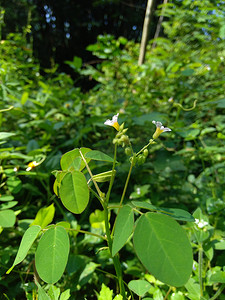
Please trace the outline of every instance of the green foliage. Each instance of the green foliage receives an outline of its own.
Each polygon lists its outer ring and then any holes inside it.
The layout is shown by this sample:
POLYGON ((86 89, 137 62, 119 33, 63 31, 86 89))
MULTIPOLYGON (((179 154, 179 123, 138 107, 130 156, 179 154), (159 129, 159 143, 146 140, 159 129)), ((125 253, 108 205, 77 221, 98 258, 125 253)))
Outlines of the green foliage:
MULTIPOLYGON (((113 294, 116 290, 114 264, 117 269, 117 279, 122 275, 119 269, 121 261, 124 282, 138 281, 124 287, 127 292, 154 299, 209 299, 215 296, 220 297, 224 287, 224 177, 224 148, 225 126, 224 75, 225 65, 223 11, 220 1, 198 1, 174 1, 166 6, 165 15, 167 20, 163 22, 164 36, 156 40, 156 47, 152 48, 152 41, 148 44, 146 62, 141 66, 137 65, 139 45, 123 38, 116 39, 111 35, 99 36, 97 43, 88 47, 102 61, 97 65, 82 66, 79 57, 68 63, 81 77, 88 76, 97 82, 96 87, 83 94, 68 75, 57 73, 57 68, 49 70, 48 76, 42 77, 40 67, 34 59, 30 46, 21 34, 11 34, 1 43, 0 62, 1 89, 0 94, 0 145, 1 175, 0 192, 0 230, 1 234, 0 257, 1 271, 0 290, 10 298, 33 299, 31 294, 54 299, 68 299, 70 290, 71 298, 89 299, 99 292, 98 297, 118 298, 123 296, 113 294), (103 127, 104 121, 118 112, 121 123, 125 123, 132 146, 118 147, 117 162, 113 158, 112 143, 115 129, 103 127), (161 121, 172 129, 172 133, 164 133, 146 148, 140 148, 151 140, 155 130, 152 120, 161 121), (38 274, 46 283, 57 282, 55 287, 32 281, 37 271, 32 267, 34 256, 38 274), (131 162, 132 172, 124 196, 122 192, 131 162), (152 286, 142 290, 143 280, 152 286), (9 275, 4 274, 12 265, 13 269, 9 275), (55 177, 53 197, 52 189, 53 173, 55 177), (166 283, 172 285, 169 296, 166 283), (193 249, 193 269, 190 242, 193 249), (99 191, 94 186, 98 183, 99 191), (40 231, 43 235, 39 240, 40 231), (109 231, 112 239, 110 243, 109 231)), ((122 289, 123 285, 120 280, 117 285, 122 289)))
POLYGON ((112 247, 112 256, 116 256, 115 255, 124 245, 127 241, 131 234, 133 230, 134 224, 134 216, 133 211, 130 206, 126 205, 125 204, 120 210, 117 216, 116 222, 115 225, 115 230, 113 242, 112 247))
POLYGON ((48 283, 54 283, 58 281, 62 275, 65 269, 67 263, 69 251, 69 240, 68 235, 66 231, 63 227, 59 226, 55 226, 55 227, 48 229, 42 236, 39 242, 37 250, 35 256, 35 263, 37 271, 41 279, 48 283))
POLYGON ((139 219, 134 232, 134 248, 139 258, 148 271, 152 273, 159 280, 173 286, 183 286, 187 281, 192 271, 192 267, 193 263, 191 246, 185 232, 174 220, 167 216, 151 213, 147 213, 139 219))

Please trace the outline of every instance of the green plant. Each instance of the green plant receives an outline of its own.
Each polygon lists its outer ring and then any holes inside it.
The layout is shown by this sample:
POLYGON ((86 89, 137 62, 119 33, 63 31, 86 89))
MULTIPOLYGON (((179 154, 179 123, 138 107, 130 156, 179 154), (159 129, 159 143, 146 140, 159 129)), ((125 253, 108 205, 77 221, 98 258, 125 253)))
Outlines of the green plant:
MULTIPOLYGON (((39 214, 24 235, 16 257, 12 267, 8 273, 19 263, 24 259, 29 249, 42 230, 43 232, 35 254, 35 264, 37 272, 41 279, 50 284, 56 283, 61 277, 67 264, 69 251, 69 240, 67 231, 71 232, 75 231, 95 236, 107 242, 107 247, 115 268, 120 293, 125 300, 132 291, 141 296, 151 287, 146 283, 145 288, 140 288, 140 281, 132 281, 127 292, 124 284, 123 273, 119 256, 119 251, 133 234, 133 245, 136 253, 145 268, 161 281, 167 284, 179 287, 184 285, 191 275, 193 262, 191 245, 184 230, 175 220, 194 222, 195 219, 187 212, 181 209, 161 208, 155 206, 148 202, 138 201, 133 201, 124 205, 124 201, 132 170, 135 165, 143 165, 148 155, 148 149, 163 132, 172 130, 163 126, 161 122, 153 122, 156 126, 156 130, 148 144, 135 154, 129 138, 126 134, 128 129, 117 123, 118 114, 111 120, 107 120, 105 124, 114 127, 118 132, 113 141, 115 148, 113 158, 102 152, 88 148, 77 148, 64 154, 60 162, 62 170, 54 172, 56 179, 54 185, 54 191, 60 198, 64 206, 71 212, 75 214, 80 214, 87 208, 91 192, 98 200, 102 207, 98 214, 102 218, 103 232, 106 236, 78 229, 71 229, 69 224, 60 222, 55 225, 46 226, 52 221, 54 210, 51 214, 52 207, 39 214), (117 148, 120 144, 125 149, 125 153, 130 157, 130 167, 121 196, 119 204, 115 206, 110 203, 110 197, 114 181, 116 177, 117 148), (112 163, 112 170, 93 175, 89 164, 91 160, 112 163), (115 222, 110 223, 110 210, 118 209, 115 222), (100 187, 100 183, 109 181, 108 191, 103 192, 100 187), (145 213, 141 212, 141 208, 148 211, 145 213), (89 179, 83 174, 87 172, 89 179), (136 222, 134 216, 138 217, 136 222)), ((95 219, 99 223, 99 217, 90 215, 90 220, 93 224, 95 219)))

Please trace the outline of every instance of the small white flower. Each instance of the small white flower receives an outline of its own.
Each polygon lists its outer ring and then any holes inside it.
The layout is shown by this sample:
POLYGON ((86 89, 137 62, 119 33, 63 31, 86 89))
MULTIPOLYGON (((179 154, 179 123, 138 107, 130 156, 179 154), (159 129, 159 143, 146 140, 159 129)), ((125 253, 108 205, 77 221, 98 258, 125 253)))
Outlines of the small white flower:
POLYGON ((203 220, 195 219, 195 222, 199 228, 202 228, 208 225, 208 222, 207 222, 203 220))
POLYGON ((30 171, 31 170, 37 166, 40 165, 35 161, 33 161, 29 163, 27 169, 26 167, 26 171, 30 171))
POLYGON ((137 189, 137 194, 140 195, 141 193, 141 191, 139 187, 137 189))
POLYGON ((119 113, 118 113, 112 117, 112 120, 109 120, 109 119, 104 122, 104 124, 110 126, 114 127, 118 132, 119 130, 119 128, 120 126, 117 120, 118 120, 119 113))
POLYGON ((154 121, 153 119, 152 123, 156 125, 156 130, 153 136, 153 139, 159 138, 158 137, 161 133, 171 131, 171 129, 167 127, 164 127, 161 122, 157 121, 154 121))

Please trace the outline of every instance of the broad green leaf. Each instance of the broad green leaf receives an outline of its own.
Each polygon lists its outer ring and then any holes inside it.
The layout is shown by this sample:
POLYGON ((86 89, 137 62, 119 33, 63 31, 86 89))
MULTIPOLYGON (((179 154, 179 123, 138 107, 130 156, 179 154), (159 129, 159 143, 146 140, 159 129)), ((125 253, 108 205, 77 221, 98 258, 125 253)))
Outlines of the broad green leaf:
POLYGON ((51 300, 51 299, 47 294, 45 291, 37 281, 35 279, 35 284, 37 285, 38 289, 38 300, 51 300))
POLYGON ((0 201, 12 201, 14 198, 14 196, 10 195, 0 195, 0 201))
POLYGON ((209 280, 211 281, 209 282, 218 283, 225 283, 225 272, 223 271, 218 271, 214 274, 212 274, 209 280))
POLYGON ((42 208, 38 211, 36 216, 35 219, 31 225, 38 225, 44 228, 49 224, 51 223, 54 217, 55 211, 55 209, 54 204, 51 204, 51 205, 45 208, 42 208))
MULTIPOLYGON (((89 217, 89 221, 92 227, 95 228, 101 228, 104 233, 105 231, 105 224, 104 211, 102 211, 98 209, 95 210, 95 211, 91 213, 89 217)), ((109 212, 108 219, 110 219, 110 214, 109 212)))
POLYGON ((53 185, 53 190, 55 194, 59 197, 59 190, 61 183, 61 182, 63 178, 68 172, 66 171, 57 171, 55 174, 56 179, 55 180, 54 184, 53 185))
POLYGON ((225 240, 223 240, 216 242, 214 245, 215 249, 218 250, 225 250, 225 240))
POLYGON ((100 266, 100 264, 97 264, 93 262, 91 262, 87 264, 81 274, 79 280, 79 285, 82 286, 88 283, 88 282, 93 275, 94 272, 96 268, 100 266))
POLYGON ((89 200, 89 191, 87 183, 85 177, 82 173, 78 171, 75 171, 71 173, 67 173, 64 177, 61 183, 61 185, 59 189, 60 195, 61 200, 64 206, 70 211, 74 213, 79 214, 83 212, 87 205, 89 200))
POLYGON ((18 201, 9 201, 9 202, 1 204, 0 206, 0 210, 8 209, 14 207, 16 204, 17 206, 18 201))
POLYGON ((132 200, 132 204, 138 207, 150 210, 154 210, 172 217, 173 218, 177 220, 190 222, 194 222, 195 220, 195 218, 188 212, 184 210, 175 208, 169 208, 157 207, 147 202, 133 201, 132 200))
POLYGON ((102 283, 100 294, 99 294, 97 299, 100 300, 112 300, 113 292, 113 290, 110 290, 110 288, 106 286, 103 284, 102 283))
POLYGON ((16 134, 15 133, 5 132, 0 132, 0 140, 6 139, 12 137, 10 136, 15 136, 16 134))
POLYGON ((145 267, 150 272, 159 280, 167 284, 178 287, 184 285, 188 280, 191 274, 193 261, 192 250, 190 243, 185 232, 179 224, 173 219, 165 215, 161 214, 148 212, 140 217, 134 231, 133 241, 135 250, 140 260, 145 267))
POLYGON ((48 294, 52 300, 58 300, 60 293, 60 288, 57 287, 53 285, 51 285, 48 291, 48 294))
POLYGON ((70 299, 70 289, 69 289, 65 290, 65 291, 61 293, 59 300, 66 300, 70 299))
POLYGON ((133 280, 128 283, 129 290, 130 289, 139 296, 141 297, 144 296, 145 293, 150 289, 151 285, 150 283, 144 280, 133 280))
POLYGON ((200 287, 199 283, 198 283, 192 278, 191 277, 185 285, 186 290, 187 288, 189 298, 193 300, 198 299, 199 299, 200 291, 200 287))
POLYGON ((22 186, 22 182, 18 177, 14 176, 10 177, 7 180, 7 184, 9 191, 15 194, 19 192, 21 190, 22 186))
POLYGON ((71 227, 70 223, 69 223, 65 221, 62 221, 58 223, 57 222, 56 226, 61 226, 65 228, 66 229, 72 228, 71 227))
POLYGON ((36 225, 29 227, 24 234, 21 241, 16 257, 12 266, 7 272, 8 275, 14 267, 14 266, 18 264, 24 260, 28 252, 38 235, 41 230, 41 227, 37 225, 36 225))
POLYGON ((41 279, 46 282, 54 284, 56 282, 60 279, 65 269, 67 263, 69 251, 69 240, 68 235, 66 231, 63 227, 59 226, 55 226, 54 228, 51 228, 44 233, 41 238, 38 245, 37 250, 35 254, 35 263, 37 271, 41 279))
POLYGON ((3 226, 1 227, 6 228, 14 226, 16 219, 16 218, 15 214, 13 210, 8 209, 6 210, 0 211, 0 226, 3 226))
MULTIPOLYGON (((112 170, 110 171, 109 171, 101 173, 98 174, 93 176, 93 180, 95 180, 97 182, 103 182, 110 181, 110 180, 112 176, 112 172, 113 174, 112 170)), ((114 175, 115 173, 117 171, 114 171, 114 175)))
MULTIPOLYGON (((68 152, 63 155, 60 162, 62 170, 66 170, 65 171, 69 170, 70 171, 77 170, 81 171, 85 166, 85 164, 81 157, 79 150, 81 151, 84 156, 87 152, 91 151, 91 149, 87 148, 81 148, 79 149, 77 148, 73 150, 68 152)), ((90 159, 86 159, 87 163, 91 160, 90 159)))
POLYGON ((106 154, 100 151, 96 150, 91 150, 91 151, 85 154, 85 158, 87 158, 95 160, 102 161, 112 162, 115 160, 106 154))
POLYGON ((124 205, 120 210, 117 216, 115 226, 115 230, 113 242, 112 247, 112 256, 114 256, 124 245, 127 241, 131 234, 133 230, 134 222, 134 216, 133 211, 131 207, 127 205, 124 205))

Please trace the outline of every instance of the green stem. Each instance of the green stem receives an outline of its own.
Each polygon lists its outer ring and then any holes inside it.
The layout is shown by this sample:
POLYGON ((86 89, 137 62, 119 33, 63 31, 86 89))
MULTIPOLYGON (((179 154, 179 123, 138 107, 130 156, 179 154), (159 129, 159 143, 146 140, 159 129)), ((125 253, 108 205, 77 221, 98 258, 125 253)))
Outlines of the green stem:
MULTIPOLYGON (((119 285, 120 293, 122 296, 124 300, 126 299, 125 289, 122 276, 122 270, 118 255, 117 253, 114 257, 112 257, 116 273, 117 278, 119 285)), ((109 227, 108 210, 107 206, 105 204, 104 207, 104 212, 105 224, 107 240, 111 256, 112 256, 112 240, 109 227)))
POLYGON ((66 230, 72 231, 76 231, 77 232, 86 234, 94 236, 102 239, 106 240, 106 238, 102 236, 88 231, 77 229, 68 229, 66 230))
POLYGON ((222 292, 225 287, 225 284, 222 284, 213 297, 212 297, 208 300, 215 300, 222 292))
POLYGON ((203 296, 203 281, 202 277, 203 261, 203 254, 202 243, 200 243, 199 248, 198 256, 199 270, 199 279, 200 291, 200 295, 203 296))
POLYGON ((105 198, 106 205, 108 204, 111 192, 111 191, 113 184, 115 176, 115 168, 117 153, 117 144, 115 144, 114 155, 114 159, 112 169, 112 175, 110 181, 109 188, 106 196, 106 200, 105 198))
POLYGON ((128 185, 130 178, 131 172, 134 165, 134 159, 132 159, 132 160, 129 171, 127 177, 124 188, 121 198, 119 206, 120 205, 121 207, 125 196, 125 195, 128 185))
POLYGON ((102 197, 103 194, 100 189, 97 183, 93 178, 93 175, 89 167, 87 162, 82 153, 80 149, 79 151, 81 156, 90 175, 93 182, 100 198, 103 200, 102 197))

